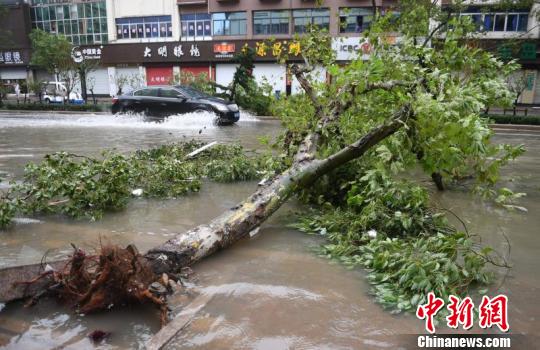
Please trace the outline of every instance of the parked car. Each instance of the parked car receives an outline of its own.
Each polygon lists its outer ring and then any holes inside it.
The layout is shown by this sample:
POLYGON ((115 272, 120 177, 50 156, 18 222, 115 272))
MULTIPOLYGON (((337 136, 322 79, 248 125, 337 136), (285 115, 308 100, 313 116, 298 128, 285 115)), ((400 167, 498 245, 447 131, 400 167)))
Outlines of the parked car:
POLYGON ((171 115, 205 111, 214 113, 218 116, 217 120, 219 124, 233 124, 239 120, 239 109, 237 105, 220 98, 216 98, 188 86, 176 85, 174 86, 148 86, 120 96, 113 99, 112 113, 115 114, 124 112, 143 113, 148 116, 155 117, 153 116, 162 117, 171 115))
POLYGON ((66 101, 72 104, 84 104, 85 101, 83 100, 81 95, 77 92, 72 91, 69 95, 69 100, 67 97, 67 89, 62 82, 45 82, 44 85, 44 91, 41 99, 47 103, 63 103, 66 101))

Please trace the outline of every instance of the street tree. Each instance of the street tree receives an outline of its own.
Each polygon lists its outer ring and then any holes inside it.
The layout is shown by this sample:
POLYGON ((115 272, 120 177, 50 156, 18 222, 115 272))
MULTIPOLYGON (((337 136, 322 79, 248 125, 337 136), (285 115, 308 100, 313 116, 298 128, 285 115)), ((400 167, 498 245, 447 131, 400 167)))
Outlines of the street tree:
POLYGON ((87 100, 87 84, 88 74, 97 69, 99 62, 96 60, 90 60, 82 58, 81 62, 75 62, 72 56, 73 47, 66 37, 59 35, 53 35, 42 30, 36 29, 30 35, 33 51, 31 59, 31 64, 42 68, 54 75, 57 81, 65 82, 68 99, 70 94, 79 83, 81 87, 81 93, 84 100, 87 100))
MULTIPOLYGON (((343 195, 352 190, 351 182, 357 187, 376 186, 381 173, 387 178, 419 167, 431 176, 437 174, 437 182, 450 184, 465 179, 475 179, 473 190, 486 197, 500 198, 501 193, 496 187, 500 167, 523 152, 519 146, 496 145, 491 142, 492 132, 481 112, 489 105, 511 103, 514 97, 505 84, 506 77, 517 68, 515 63, 502 61, 489 52, 474 48, 473 26, 468 19, 452 16, 433 1, 400 1, 400 18, 390 14, 376 18, 365 37, 371 45, 370 60, 359 57, 344 65, 336 61, 329 36, 316 30, 299 38, 304 64, 291 66, 291 70, 303 89, 304 95, 283 101, 279 110, 286 131, 277 146, 285 157, 279 161, 276 174, 269 176, 249 198, 210 222, 180 235, 149 251, 146 255, 157 271, 175 271, 237 241, 259 226, 293 195, 304 193, 328 203, 343 203, 343 195), (319 83, 309 74, 323 66, 332 77, 331 82, 319 83), (391 37, 389 33, 401 33, 399 38, 391 37)), ((512 199, 512 193, 505 189, 503 198, 512 199)), ((361 203, 368 203, 376 198, 362 198, 361 203)), ((405 219, 405 227, 410 227, 409 219, 405 219)), ((286 53, 280 59, 286 61, 286 53)))
POLYGON ((37 28, 31 32, 30 37, 32 44, 32 50, 31 65, 37 66, 44 69, 49 73, 54 75, 59 82, 61 74, 67 74, 68 71, 75 70, 75 66, 71 55, 72 45, 64 36, 58 35, 53 35, 37 28))

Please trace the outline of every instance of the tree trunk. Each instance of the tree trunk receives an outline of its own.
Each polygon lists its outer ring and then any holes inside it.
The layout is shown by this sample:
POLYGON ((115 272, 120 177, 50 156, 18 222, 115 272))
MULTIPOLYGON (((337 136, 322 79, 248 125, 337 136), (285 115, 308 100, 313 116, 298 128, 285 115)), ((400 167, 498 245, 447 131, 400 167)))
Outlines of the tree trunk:
POLYGON ((87 90, 86 73, 84 70, 80 70, 79 73, 80 77, 81 91, 82 98, 86 103, 87 99, 87 90))
POLYGON ((185 233, 179 235, 146 253, 146 257, 150 262, 156 273, 171 272, 179 271, 183 267, 188 266, 217 251, 230 245, 244 237, 260 225, 285 203, 295 190, 302 187, 307 187, 324 175, 354 159, 359 158, 375 145, 401 128, 404 124, 404 120, 409 114, 407 109, 400 111, 390 122, 373 129, 362 138, 333 155, 323 160, 315 159, 315 153, 317 148, 318 138, 316 133, 308 135, 301 146, 292 167, 277 176, 269 183, 261 186, 258 190, 245 200, 213 220, 209 223, 201 225, 185 233))

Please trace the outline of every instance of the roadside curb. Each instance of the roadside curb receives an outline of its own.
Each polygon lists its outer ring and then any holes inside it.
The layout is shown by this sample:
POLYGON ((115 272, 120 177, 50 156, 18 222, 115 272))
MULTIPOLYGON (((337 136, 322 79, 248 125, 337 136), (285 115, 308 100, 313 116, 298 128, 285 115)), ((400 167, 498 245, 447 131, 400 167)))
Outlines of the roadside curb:
POLYGON ((6 114, 29 115, 33 114, 48 115, 53 114, 70 115, 105 115, 112 114, 109 112, 103 112, 81 111, 66 111, 46 110, 0 110, 0 114, 6 114))
POLYGON ((489 124, 490 128, 495 129, 503 129, 524 130, 540 131, 540 125, 536 125, 518 124, 489 124))

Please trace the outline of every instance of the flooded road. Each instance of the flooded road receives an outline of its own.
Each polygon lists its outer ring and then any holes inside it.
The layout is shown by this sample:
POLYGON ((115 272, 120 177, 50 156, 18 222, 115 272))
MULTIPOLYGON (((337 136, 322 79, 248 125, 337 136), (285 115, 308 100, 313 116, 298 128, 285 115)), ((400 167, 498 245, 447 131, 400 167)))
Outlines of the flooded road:
MULTIPOLYGON (((291 213, 295 204, 289 204, 260 229, 259 234, 194 266, 198 287, 212 299, 174 342, 173 346, 193 349, 395 349, 399 343, 395 335, 423 333, 423 324, 410 315, 395 316, 385 312, 373 301, 362 270, 349 271, 316 256, 313 251, 321 241, 316 237, 306 236, 286 227, 294 218, 291 213)), ((104 149, 115 148, 123 152, 191 138, 207 141, 240 142, 248 148, 258 148, 260 136, 274 137, 279 131, 279 123, 249 118, 232 127, 215 127, 210 117, 199 116, 175 117, 162 124, 143 123, 139 117, 87 116, 49 116, 29 117, 0 115, 0 175, 12 179, 20 178, 25 163, 39 160, 44 154, 60 150, 94 156, 104 149)), ((50 259, 69 255, 71 242, 90 248, 96 247, 100 238, 121 244, 134 243, 142 250, 155 246, 175 234, 207 221, 251 193, 256 183, 226 184, 204 183, 201 193, 170 201, 133 200, 125 211, 105 215, 103 220, 93 223, 50 217, 19 220, 16 226, 0 233, 0 267, 38 262, 46 252, 50 259)), ((510 323, 512 332, 539 335, 537 296, 540 280, 537 270, 540 265, 538 230, 540 218, 536 213, 540 210, 540 135, 501 131, 495 140, 526 145, 527 153, 504 172, 505 186, 529 194, 520 204, 528 208, 530 213, 509 213, 472 198, 468 193, 457 191, 434 195, 436 203, 455 212, 466 220, 470 231, 481 234, 485 242, 505 253, 508 249, 503 231, 511 243, 510 261, 514 267, 500 288, 510 299, 510 323)), ((153 309, 129 309, 109 314, 81 316, 53 303, 42 303, 30 310, 22 310, 19 304, 10 305, 0 312, 0 340, 9 349, 95 348, 86 337, 89 332, 100 328, 113 333, 111 338, 99 348, 143 348, 145 343, 159 328, 157 311, 153 309)))

